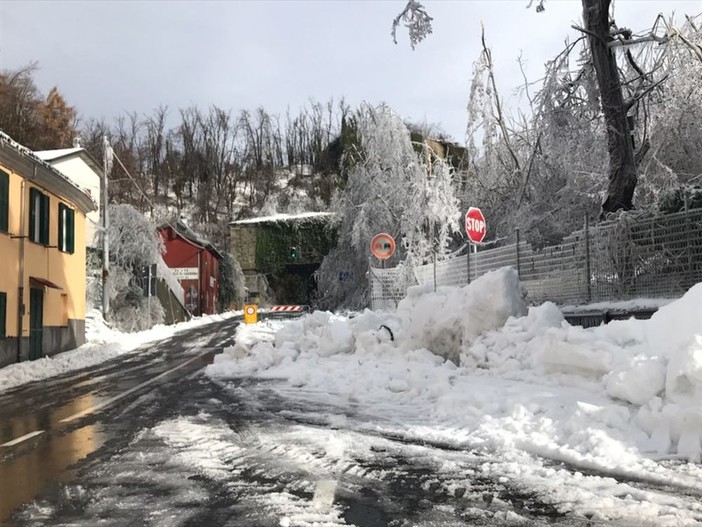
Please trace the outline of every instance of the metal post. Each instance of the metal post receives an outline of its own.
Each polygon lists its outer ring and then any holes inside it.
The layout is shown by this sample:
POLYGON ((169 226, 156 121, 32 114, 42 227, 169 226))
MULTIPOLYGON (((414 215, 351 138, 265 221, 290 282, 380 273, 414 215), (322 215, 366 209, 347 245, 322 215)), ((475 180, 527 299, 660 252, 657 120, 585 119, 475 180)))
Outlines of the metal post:
POLYGON ((437 284, 436 276, 437 260, 436 252, 434 252, 433 259, 433 288, 434 292, 436 292, 437 284))
POLYGON ((585 255, 586 288, 586 300, 588 303, 592 301, 591 272, 590 261, 590 251, 589 228, 589 219, 586 213, 585 215, 584 222, 584 233, 585 255))
POLYGON ((109 312, 109 303, 107 282, 109 274, 109 236, 108 231, 109 227, 108 206, 108 152, 109 144, 106 136, 103 136, 103 204, 102 208, 103 246, 103 260, 102 283, 102 312, 104 320, 108 320, 109 312))
POLYGON ((373 279, 372 264, 371 258, 369 255, 368 260, 368 285, 369 289, 370 309, 374 311, 376 307, 374 304, 374 294, 373 279))
POLYGON ((516 230, 516 261, 517 267, 518 277, 521 277, 520 266, 520 231, 518 227, 516 230))
POLYGON ((471 252, 470 247, 470 243, 468 243, 468 250, 466 255, 467 265, 467 283, 470 284, 471 280, 471 276, 470 255, 471 252))
POLYGON ((478 278, 478 257, 477 259, 478 245, 476 244, 472 244, 474 258, 475 270, 476 278, 478 278))
POLYGON ((684 190, 684 200, 685 222, 685 234, 687 258, 687 279, 685 285, 685 290, 694 285, 693 256, 690 240, 691 236, 691 228, 689 216, 689 198, 687 190, 684 190))

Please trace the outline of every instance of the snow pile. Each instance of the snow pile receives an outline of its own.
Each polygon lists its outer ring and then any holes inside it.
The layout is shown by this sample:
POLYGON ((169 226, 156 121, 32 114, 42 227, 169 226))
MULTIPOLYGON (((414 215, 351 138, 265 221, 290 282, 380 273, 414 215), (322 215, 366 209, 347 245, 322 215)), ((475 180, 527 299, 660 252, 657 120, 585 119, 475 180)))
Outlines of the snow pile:
POLYGON ((516 271, 508 267, 486 274, 478 280, 463 287, 440 287, 432 294, 427 286, 418 286, 410 289, 407 296, 398 304, 397 313, 401 318, 404 331, 404 343, 406 348, 426 348, 458 364, 458 351, 488 330, 501 328, 509 317, 526 315, 525 292, 521 286, 516 271))
POLYGON ((132 333, 123 333, 107 326, 99 310, 91 310, 86 317, 86 343, 79 348, 36 360, 12 364, 0 369, 0 392, 31 382, 45 379, 73 371, 100 364, 124 354, 132 352, 144 344, 165 339, 180 331, 225 319, 241 313, 230 312, 222 315, 203 316, 171 326, 158 325, 148 330, 132 333))
MULTIPOLYGON (((650 320, 615 321, 590 330, 568 325, 556 305, 548 303, 525 311, 521 288, 513 271, 502 270, 484 276, 464 288, 439 288, 435 293, 419 288, 410 291, 395 313, 364 312, 350 318, 321 312, 287 323, 266 323, 239 328, 237 346, 216 357, 206 373, 219 380, 243 376, 288 380, 282 389, 288 397, 306 397, 346 407, 355 420, 343 424, 466 448, 486 448, 502 452, 501 458, 507 460, 533 454, 584 469, 687 488, 694 493, 702 492, 702 469, 693 466, 678 470, 664 459, 699 461, 702 456, 702 289, 702 283, 692 288, 684 297, 661 308, 650 320)), ((519 468, 557 502, 563 499, 561 486, 580 483, 553 481, 553 474, 537 476, 526 468, 519 468)), ((608 518, 639 518, 618 500, 599 515, 608 518)), ((668 523, 663 505, 651 511, 659 525, 668 523)), ((593 504, 584 499, 582 505, 572 504, 592 512, 593 504)), ((338 425, 339 415, 329 417, 329 425, 338 425)))

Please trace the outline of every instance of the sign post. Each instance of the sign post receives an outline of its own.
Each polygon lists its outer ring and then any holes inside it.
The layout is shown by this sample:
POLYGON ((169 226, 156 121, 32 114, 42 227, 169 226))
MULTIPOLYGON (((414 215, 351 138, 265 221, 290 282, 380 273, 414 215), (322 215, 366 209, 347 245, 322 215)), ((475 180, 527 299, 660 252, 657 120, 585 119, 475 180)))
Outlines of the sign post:
MULTIPOLYGON (((486 220, 481 210, 476 207, 470 207, 465 216, 465 227, 466 233, 473 247, 473 252, 475 255, 475 263, 477 266, 477 244, 482 242, 486 235, 486 220)), ((470 284, 471 274, 471 265, 470 261, 471 257, 469 250, 467 255, 468 281, 470 284)))
POLYGON ((475 244, 482 242, 486 235, 486 220, 481 210, 476 207, 470 207, 465 216, 465 229, 469 240, 475 244))
POLYGON ((381 233, 374 236, 371 241, 370 246, 371 253, 382 262, 384 268, 384 261, 389 258, 394 254, 396 246, 394 239, 388 233, 381 233))

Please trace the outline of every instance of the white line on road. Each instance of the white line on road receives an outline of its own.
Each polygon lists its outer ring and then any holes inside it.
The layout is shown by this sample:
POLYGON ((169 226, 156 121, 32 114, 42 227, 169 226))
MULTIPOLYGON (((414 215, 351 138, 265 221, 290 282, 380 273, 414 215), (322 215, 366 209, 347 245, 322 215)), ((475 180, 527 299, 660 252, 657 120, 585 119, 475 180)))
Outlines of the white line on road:
POLYGON ((195 361, 200 359, 212 351, 208 351, 181 363, 181 364, 162 373, 118 395, 108 399, 103 402, 60 420, 61 423, 68 423, 101 409, 115 402, 140 389, 153 383, 159 379, 168 375, 171 373, 180 369, 195 361))
POLYGON ((41 434, 45 432, 43 430, 39 430, 24 435, 20 437, 2 444, 1 443, 0 447, 8 447, 13 446, 24 441, 41 434))

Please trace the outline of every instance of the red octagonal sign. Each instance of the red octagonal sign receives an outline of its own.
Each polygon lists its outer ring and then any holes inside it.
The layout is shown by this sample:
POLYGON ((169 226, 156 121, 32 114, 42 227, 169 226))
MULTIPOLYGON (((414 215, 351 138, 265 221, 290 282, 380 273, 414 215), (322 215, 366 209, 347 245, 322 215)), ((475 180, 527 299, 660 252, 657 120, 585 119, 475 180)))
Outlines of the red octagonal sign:
POLYGON ((486 235, 486 221, 481 209, 471 206, 465 216, 465 230, 470 240, 475 243, 479 243, 482 242, 486 235))

